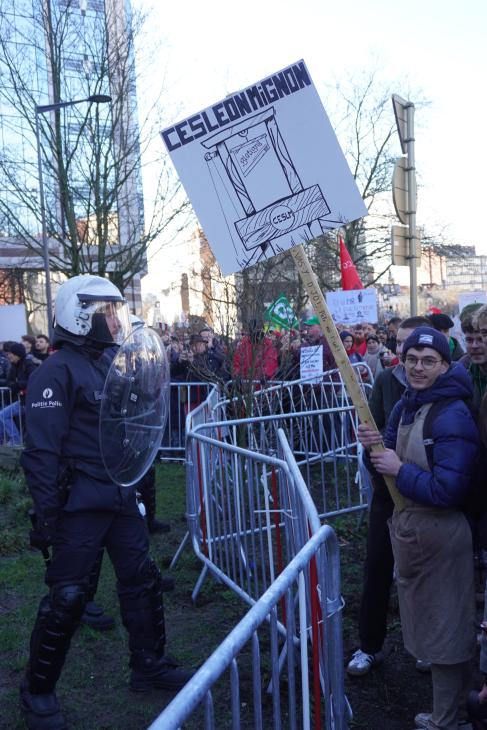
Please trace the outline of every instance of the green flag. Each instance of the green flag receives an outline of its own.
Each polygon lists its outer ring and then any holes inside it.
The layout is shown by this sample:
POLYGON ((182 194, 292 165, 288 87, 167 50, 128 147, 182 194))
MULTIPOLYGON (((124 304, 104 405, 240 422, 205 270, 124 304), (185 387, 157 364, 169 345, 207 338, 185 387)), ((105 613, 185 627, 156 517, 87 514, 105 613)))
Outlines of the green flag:
POLYGON ((282 292, 278 297, 269 307, 266 311, 264 316, 264 320, 277 328, 288 331, 294 328, 298 328, 299 324, 298 320, 290 304, 285 295, 282 292))

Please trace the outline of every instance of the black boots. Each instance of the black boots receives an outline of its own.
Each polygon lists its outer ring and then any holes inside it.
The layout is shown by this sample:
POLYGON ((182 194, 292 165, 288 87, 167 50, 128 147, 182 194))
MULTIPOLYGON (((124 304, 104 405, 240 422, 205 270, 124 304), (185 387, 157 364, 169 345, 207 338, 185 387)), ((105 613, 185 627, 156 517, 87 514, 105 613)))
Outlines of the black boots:
POLYGON ((170 524, 161 521, 155 518, 151 520, 147 519, 147 526, 150 534, 167 533, 171 531, 171 527, 170 524))
POLYGON ((91 601, 86 604, 85 610, 81 618, 81 623, 88 626, 93 629, 99 631, 104 631, 112 629, 115 624, 114 618, 111 616, 105 613, 103 607, 93 601, 91 601))
POLYGON ((81 618, 81 623, 86 625, 95 630, 102 631, 109 630, 114 627, 115 623, 113 617, 105 613, 103 607, 93 601, 97 591, 104 553, 104 547, 100 547, 95 561, 90 572, 88 587, 86 591, 86 603, 84 612, 81 618))
POLYGON ((59 705, 56 696, 54 692, 47 694, 33 694, 28 691, 27 681, 25 679, 21 686, 20 692, 21 702, 21 709, 28 728, 31 730, 67 730, 67 726, 65 720, 60 711, 59 705))
POLYGON ((194 674, 194 671, 182 669, 172 660, 164 656, 158 656, 155 652, 147 650, 142 650, 132 653, 130 664, 132 671, 130 681, 130 689, 135 692, 147 692, 155 688, 163 689, 171 691, 177 691, 183 687, 191 678, 194 674))

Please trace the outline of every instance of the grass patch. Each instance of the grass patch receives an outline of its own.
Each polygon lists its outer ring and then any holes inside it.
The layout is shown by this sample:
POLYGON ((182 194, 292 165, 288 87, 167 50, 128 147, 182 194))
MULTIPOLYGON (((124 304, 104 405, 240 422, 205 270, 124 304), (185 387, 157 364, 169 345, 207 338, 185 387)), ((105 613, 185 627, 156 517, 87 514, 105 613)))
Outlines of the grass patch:
MULTIPOLYGON (((83 626, 75 634, 58 687, 58 696, 71 730, 141 730, 149 725, 173 697, 172 693, 155 691, 141 697, 128 691, 129 674, 127 636, 120 619, 115 577, 109 559, 105 556, 96 600, 117 620, 113 631, 100 633, 83 626)), ((28 547, 29 522, 28 513, 31 502, 23 478, 17 474, 0 473, 0 512, 4 526, 0 538, 0 648, 2 717, 0 727, 15 730, 25 727, 18 711, 18 689, 28 658, 28 645, 39 602, 47 590, 43 582, 44 566, 42 556, 28 547)), ((166 627, 168 638, 168 651, 187 666, 198 666, 206 659, 245 612, 246 608, 228 589, 208 578, 203 587, 200 601, 196 607, 191 600, 191 593, 202 566, 188 547, 183 553, 173 574, 176 581, 175 591, 165 595, 166 627)), ((159 464, 157 468, 157 517, 171 524, 171 533, 151 537, 151 553, 163 572, 167 572, 167 567, 186 531, 185 504, 185 468, 178 464, 159 464)), ((202 719, 200 715, 186 727, 196 729, 202 727, 202 719)))

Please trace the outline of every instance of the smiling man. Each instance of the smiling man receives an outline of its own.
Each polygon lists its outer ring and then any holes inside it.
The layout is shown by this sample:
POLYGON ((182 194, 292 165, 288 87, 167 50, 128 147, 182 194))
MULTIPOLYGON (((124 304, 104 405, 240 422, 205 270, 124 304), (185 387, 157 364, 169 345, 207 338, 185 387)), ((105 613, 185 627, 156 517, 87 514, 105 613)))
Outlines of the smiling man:
MULTIPOLYGON (((384 439, 385 451, 369 455, 375 472, 395 477, 398 490, 407 500, 404 510, 395 509, 390 525, 391 540, 394 554, 404 643, 407 650, 414 656, 431 663, 433 690, 433 714, 422 713, 415 718, 416 727, 432 730, 458 730, 458 706, 467 687, 470 661, 475 650, 475 617, 472 538, 470 528, 462 509, 470 490, 479 455, 479 433, 467 403, 472 397, 472 383, 464 367, 451 361, 450 347, 444 335, 430 327, 418 327, 406 340, 402 351, 408 387, 391 414, 384 439), (432 439, 425 439, 426 418, 430 419, 432 439)), ((366 449, 379 441, 377 432, 367 426, 359 426, 359 439, 366 449)))

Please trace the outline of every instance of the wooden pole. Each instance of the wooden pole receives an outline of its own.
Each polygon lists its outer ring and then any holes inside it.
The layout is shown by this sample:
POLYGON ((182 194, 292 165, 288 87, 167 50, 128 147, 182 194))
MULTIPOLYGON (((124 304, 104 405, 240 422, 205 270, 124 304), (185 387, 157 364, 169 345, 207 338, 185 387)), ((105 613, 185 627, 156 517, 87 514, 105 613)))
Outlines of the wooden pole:
MULTIPOLYGON (((297 245, 290 250, 308 296, 318 317, 323 332, 329 345, 342 378, 361 423, 377 428, 364 395, 351 364, 317 281, 305 251, 302 245, 297 245)), ((396 509, 401 510, 405 505, 404 498, 397 489, 394 478, 390 476, 383 476, 396 509)), ((384 451, 383 443, 372 446, 371 451, 384 451)))

